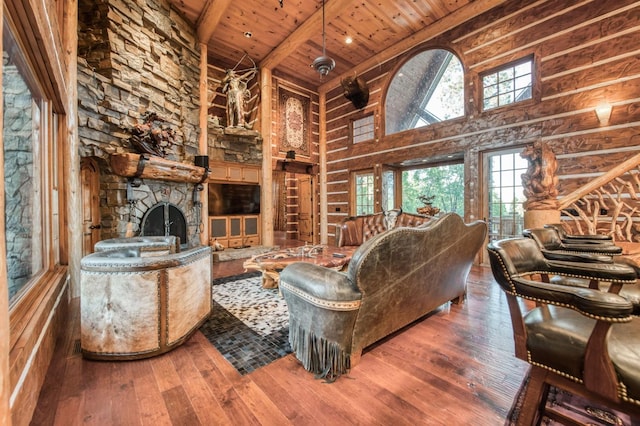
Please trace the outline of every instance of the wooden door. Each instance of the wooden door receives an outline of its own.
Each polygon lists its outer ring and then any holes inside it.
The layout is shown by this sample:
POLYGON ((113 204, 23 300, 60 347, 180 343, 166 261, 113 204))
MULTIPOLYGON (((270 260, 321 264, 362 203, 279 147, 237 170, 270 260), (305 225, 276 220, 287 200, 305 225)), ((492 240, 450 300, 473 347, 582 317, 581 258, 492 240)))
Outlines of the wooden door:
POLYGON ((95 243, 100 240, 100 221, 99 198, 99 191, 100 187, 99 180, 99 170, 95 160, 88 158, 81 159, 81 183, 83 234, 83 256, 93 252, 93 248, 95 243))
POLYGON ((298 205, 299 209, 298 218, 298 228, 299 240, 311 243, 313 243, 313 199, 312 180, 310 175, 301 175, 297 175, 298 181, 298 205))

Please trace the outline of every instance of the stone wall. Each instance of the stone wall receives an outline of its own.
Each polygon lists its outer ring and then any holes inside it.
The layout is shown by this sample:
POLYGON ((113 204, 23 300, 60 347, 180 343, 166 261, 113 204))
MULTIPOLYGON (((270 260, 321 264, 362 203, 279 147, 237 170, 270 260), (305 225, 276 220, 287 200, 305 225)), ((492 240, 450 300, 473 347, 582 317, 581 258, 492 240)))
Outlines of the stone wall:
POLYGON ((7 249, 7 265, 9 296, 10 301, 37 271, 42 267, 41 246, 41 223, 33 218, 41 218, 39 198, 33 182, 40 182, 39 172, 41 167, 35 167, 37 159, 34 150, 32 97, 28 87, 17 68, 8 62, 5 54, 3 69, 4 88, 3 97, 4 125, 3 129, 5 188, 5 234, 7 249))
POLYGON ((127 196, 127 179, 114 175, 109 165, 109 154, 120 152, 136 152, 129 143, 130 129, 141 122, 145 113, 154 112, 175 131, 175 143, 166 157, 171 160, 190 163, 198 152, 199 124, 199 71, 200 52, 197 46, 195 31, 165 0, 79 0, 78 82, 80 155, 96 157, 100 166, 101 180, 101 239, 125 236, 128 223, 132 222, 134 230, 138 230, 145 208, 159 201, 169 201, 177 205, 187 217, 190 240, 194 242, 199 224, 193 207, 192 196, 193 185, 161 181, 147 180, 133 192, 136 201, 132 210, 127 196))
POLYGON ((253 130, 249 130, 236 128, 224 128, 216 123, 210 118, 208 124, 208 150, 209 160, 215 162, 231 162, 257 165, 261 165, 262 161, 262 138, 259 132, 253 130))

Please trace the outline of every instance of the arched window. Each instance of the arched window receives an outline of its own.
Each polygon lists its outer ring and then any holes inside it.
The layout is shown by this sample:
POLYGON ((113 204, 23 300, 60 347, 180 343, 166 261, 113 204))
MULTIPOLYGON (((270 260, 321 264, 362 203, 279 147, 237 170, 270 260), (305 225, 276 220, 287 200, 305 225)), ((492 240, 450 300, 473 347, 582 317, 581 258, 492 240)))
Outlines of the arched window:
POLYGON ((464 115, 464 76, 462 64, 458 58, 448 50, 440 49, 430 49, 417 54, 404 64, 394 76, 388 89, 385 105, 385 133, 390 134, 424 126, 464 115))

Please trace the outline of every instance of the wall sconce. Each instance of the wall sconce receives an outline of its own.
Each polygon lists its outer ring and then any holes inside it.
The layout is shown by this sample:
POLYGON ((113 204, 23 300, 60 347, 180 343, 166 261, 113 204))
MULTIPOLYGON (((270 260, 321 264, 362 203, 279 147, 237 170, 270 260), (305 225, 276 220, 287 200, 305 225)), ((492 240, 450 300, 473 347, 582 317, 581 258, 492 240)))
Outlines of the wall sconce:
POLYGON ((612 106, 608 104, 600 104, 595 108, 595 112, 598 119, 601 124, 605 124, 608 123, 611 115, 612 110, 612 106))

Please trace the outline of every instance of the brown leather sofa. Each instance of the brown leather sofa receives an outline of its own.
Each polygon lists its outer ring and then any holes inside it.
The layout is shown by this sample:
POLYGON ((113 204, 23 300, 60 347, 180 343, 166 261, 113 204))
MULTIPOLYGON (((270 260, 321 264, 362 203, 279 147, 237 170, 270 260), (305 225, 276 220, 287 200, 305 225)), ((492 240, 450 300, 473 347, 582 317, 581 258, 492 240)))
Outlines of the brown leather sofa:
MULTIPOLYGON (((375 214, 347 217, 341 221, 340 225, 336 227, 336 232, 335 239, 337 247, 348 246, 358 246, 369 239, 387 230, 388 228, 385 220, 385 212, 375 214)), ((419 226, 432 220, 434 218, 402 212, 395 218, 395 227, 414 227, 419 226)), ((398 210, 393 210, 386 213, 395 212, 398 210)))
POLYGON ((485 222, 464 223, 460 216, 450 213, 419 227, 397 227, 366 240, 355 252, 346 272, 340 272, 313 264, 300 262, 289 265, 280 273, 280 288, 289 308, 289 339, 293 350, 305 369, 328 380, 333 380, 357 364, 363 349, 418 319, 449 301, 459 301, 465 297, 467 277, 477 252, 483 245, 487 230, 485 222))

